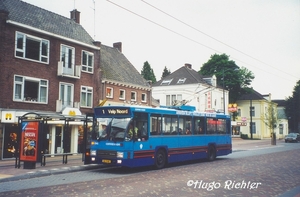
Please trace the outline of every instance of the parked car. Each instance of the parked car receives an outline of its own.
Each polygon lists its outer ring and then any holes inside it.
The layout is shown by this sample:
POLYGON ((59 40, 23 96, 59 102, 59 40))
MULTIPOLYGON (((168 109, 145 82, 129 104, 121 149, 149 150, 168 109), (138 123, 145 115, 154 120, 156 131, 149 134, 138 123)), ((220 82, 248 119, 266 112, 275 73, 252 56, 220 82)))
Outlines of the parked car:
POLYGON ((288 142, 299 142, 300 140, 300 134, 298 133, 289 133, 289 134, 285 136, 285 140, 286 144, 288 142))

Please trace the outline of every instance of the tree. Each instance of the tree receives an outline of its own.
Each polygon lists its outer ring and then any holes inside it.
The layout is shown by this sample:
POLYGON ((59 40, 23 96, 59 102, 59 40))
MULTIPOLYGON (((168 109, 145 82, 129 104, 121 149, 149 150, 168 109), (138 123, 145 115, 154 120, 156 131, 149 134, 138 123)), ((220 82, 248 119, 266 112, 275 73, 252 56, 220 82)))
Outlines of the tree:
POLYGON ((163 71, 161 79, 169 75, 170 73, 171 75, 171 72, 169 68, 168 70, 166 66, 165 66, 163 71))
POLYGON ((144 62, 143 68, 141 72, 141 75, 145 78, 143 79, 150 80, 151 80, 153 84, 154 83, 156 82, 156 78, 154 73, 153 70, 147 60, 146 62, 144 62))
POLYGON ((300 132, 299 130, 300 118, 300 79, 296 84, 294 88, 292 96, 287 98, 286 101, 285 112, 288 118, 289 122, 289 129, 293 132, 300 132))
POLYGON ((264 122, 270 131, 271 141, 272 146, 273 145, 276 145, 276 133, 275 135, 274 130, 277 126, 279 120, 278 120, 277 116, 277 112, 275 104, 270 101, 269 102, 267 109, 267 114, 266 112, 264 122))
POLYGON ((250 88, 249 86, 254 78, 254 74, 246 68, 237 66, 233 60, 229 60, 229 56, 225 54, 213 54, 208 61, 209 62, 204 63, 200 69, 199 73, 203 75, 210 76, 215 75, 217 78, 217 85, 229 91, 229 103, 233 103, 237 100, 240 95, 247 93, 250 88))

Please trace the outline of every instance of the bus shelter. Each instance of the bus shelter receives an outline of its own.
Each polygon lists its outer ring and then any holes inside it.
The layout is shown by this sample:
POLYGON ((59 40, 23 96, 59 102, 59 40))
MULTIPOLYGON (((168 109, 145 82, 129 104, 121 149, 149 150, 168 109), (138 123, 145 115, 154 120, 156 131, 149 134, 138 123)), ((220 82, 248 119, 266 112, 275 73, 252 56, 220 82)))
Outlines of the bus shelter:
MULTIPOLYGON (((42 165, 42 159, 44 155, 54 156, 59 154, 49 154, 47 150, 48 149, 46 141, 47 141, 47 136, 49 127, 48 122, 59 122, 64 124, 64 130, 68 130, 71 122, 80 122, 83 126, 84 130, 83 141, 82 162, 83 160, 85 164, 89 163, 89 155, 84 154, 89 152, 89 143, 91 136, 92 132, 88 129, 88 125, 92 125, 94 121, 93 114, 81 115, 65 115, 57 113, 51 113, 29 112, 18 118, 18 122, 19 130, 17 142, 17 153, 15 159, 15 168, 20 168, 21 161, 24 162, 24 169, 36 169, 36 163, 40 161, 42 165)), ((60 153, 60 156, 66 156, 72 154, 69 152, 60 153)))

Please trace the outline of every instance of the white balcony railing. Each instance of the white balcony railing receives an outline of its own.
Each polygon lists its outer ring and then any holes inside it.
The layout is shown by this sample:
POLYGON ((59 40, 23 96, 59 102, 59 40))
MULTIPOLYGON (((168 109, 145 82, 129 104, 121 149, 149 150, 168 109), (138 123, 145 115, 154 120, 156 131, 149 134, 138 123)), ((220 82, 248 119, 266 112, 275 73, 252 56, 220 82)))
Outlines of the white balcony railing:
POLYGON ((56 100, 56 112, 60 112, 66 107, 70 107, 80 109, 80 102, 71 102, 71 103, 67 105, 63 104, 62 100, 56 100))
POLYGON ((80 79, 81 75, 81 68, 82 66, 81 65, 77 65, 76 64, 75 69, 67 69, 63 67, 63 62, 61 61, 58 62, 57 72, 57 76, 60 76, 67 77, 80 79))

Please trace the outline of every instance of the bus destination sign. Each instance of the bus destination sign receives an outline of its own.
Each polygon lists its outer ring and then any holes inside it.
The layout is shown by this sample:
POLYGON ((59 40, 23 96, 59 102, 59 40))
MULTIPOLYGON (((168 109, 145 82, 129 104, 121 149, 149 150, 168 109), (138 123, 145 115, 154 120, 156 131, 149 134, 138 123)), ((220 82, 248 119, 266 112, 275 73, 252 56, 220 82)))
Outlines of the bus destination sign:
POLYGON ((116 116, 121 115, 130 115, 130 109, 128 108, 103 108, 99 107, 101 108, 97 108, 97 111, 95 108, 95 113, 101 115, 99 114, 104 115, 116 116))

